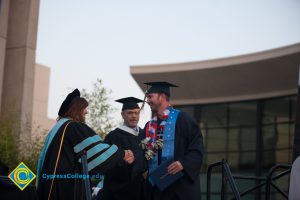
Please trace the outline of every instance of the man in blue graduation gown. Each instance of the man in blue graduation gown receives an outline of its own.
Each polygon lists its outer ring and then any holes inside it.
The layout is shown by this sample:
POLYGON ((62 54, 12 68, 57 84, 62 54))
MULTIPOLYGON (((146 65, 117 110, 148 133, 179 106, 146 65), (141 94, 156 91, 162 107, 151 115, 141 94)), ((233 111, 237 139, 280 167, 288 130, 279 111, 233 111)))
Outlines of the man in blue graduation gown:
POLYGON ((178 87, 174 85, 166 82, 150 82, 145 84, 151 86, 146 92, 147 102, 151 108, 153 115, 151 121, 146 124, 144 137, 155 143, 157 140, 162 139, 163 143, 163 148, 158 148, 156 154, 149 161, 149 171, 147 181, 146 199, 155 200, 163 200, 168 199, 173 200, 177 199, 184 200, 201 200, 200 179, 200 171, 202 163, 204 151, 201 132, 195 120, 191 118, 188 114, 172 108, 172 106, 169 101, 170 95, 170 87, 178 87), (168 161, 172 161, 165 170, 169 174, 174 175, 181 172, 183 175, 175 181, 164 190, 159 189, 151 176, 152 172, 159 168, 160 165, 168 161))
POLYGON ((118 163, 128 159, 130 155, 130 152, 126 150, 125 151, 115 145, 110 145, 103 142, 99 135, 98 135, 89 127, 84 123, 87 110, 88 103, 84 98, 80 97, 80 93, 78 89, 76 89, 66 97, 60 108, 58 113, 59 117, 56 124, 49 133, 46 139, 44 147, 41 153, 37 171, 37 188, 39 199, 42 200, 47 199, 64 200, 68 199, 72 200, 85 198, 85 193, 83 187, 83 179, 88 177, 83 177, 82 175, 81 154, 85 151, 87 155, 88 169, 89 175, 94 175, 99 172, 103 173, 118 163))
POLYGON ((128 149, 132 150, 135 158, 134 162, 131 164, 124 162, 118 165, 111 169, 105 174, 103 192, 103 200, 141 200, 143 196, 144 183, 145 181, 142 175, 147 169, 147 161, 145 160, 143 152, 139 144, 141 140, 140 135, 141 130, 137 125, 139 120, 140 114, 140 108, 138 103, 143 102, 142 100, 132 97, 126 97, 115 101, 123 104, 122 110, 121 114, 124 121, 124 123, 114 130, 112 131, 106 136, 105 141, 110 144, 114 144, 124 149, 128 149))

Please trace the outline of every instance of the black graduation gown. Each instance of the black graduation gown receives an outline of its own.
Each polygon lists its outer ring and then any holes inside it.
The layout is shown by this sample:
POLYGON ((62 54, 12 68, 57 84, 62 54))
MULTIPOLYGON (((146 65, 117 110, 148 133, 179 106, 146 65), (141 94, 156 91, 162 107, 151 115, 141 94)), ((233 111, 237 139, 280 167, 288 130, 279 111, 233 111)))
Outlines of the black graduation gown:
POLYGON ((144 153, 139 145, 141 140, 141 138, 118 128, 111 132, 106 136, 105 141, 110 144, 114 144, 124 149, 129 149, 133 151, 135 158, 134 163, 130 165, 124 162, 111 169, 105 174, 103 192, 103 200, 141 200, 143 197, 144 182, 145 183, 142 173, 147 170, 147 162, 144 157, 144 153))
MULTIPOLYGON (((82 155, 83 150, 87 151, 88 158, 89 174, 92 175, 99 172, 103 173, 124 159, 124 151, 116 147, 115 145, 111 146, 103 143, 93 130, 83 123, 71 122, 67 128, 65 134, 60 156, 57 167, 56 175, 60 175, 65 176, 69 174, 82 174, 82 167, 79 161, 80 155, 82 155), (105 154, 113 149, 111 156, 106 156, 105 154), (94 152, 89 159, 89 150, 94 152), (95 138, 99 139, 97 141, 93 140, 95 138), (101 158, 102 163, 98 162, 101 158), (101 146, 103 148, 97 148, 101 146)), ((45 175, 52 175, 54 172, 55 165, 61 140, 63 131, 68 122, 65 122, 60 128, 53 139, 46 153, 39 178, 38 190, 38 195, 40 200, 48 199, 48 196, 50 189, 52 179, 47 179, 45 175)), ((62 200, 85 199, 85 193, 83 187, 83 179, 81 178, 76 179, 72 178, 64 178, 54 179, 54 181, 50 199, 62 200)))
MULTIPOLYGON (((200 179, 200 171, 202 163, 204 151, 202 137, 202 135, 198 126, 194 119, 191 118, 188 114, 184 112, 180 112, 177 119, 175 127, 175 132, 174 161, 180 161, 184 169, 183 170, 184 175, 178 180, 162 192, 156 187, 152 187, 150 183, 147 181, 146 192, 146 198, 150 200, 180 199, 181 200, 201 200, 200 179)), ((144 135, 145 138, 145 132, 144 135)))

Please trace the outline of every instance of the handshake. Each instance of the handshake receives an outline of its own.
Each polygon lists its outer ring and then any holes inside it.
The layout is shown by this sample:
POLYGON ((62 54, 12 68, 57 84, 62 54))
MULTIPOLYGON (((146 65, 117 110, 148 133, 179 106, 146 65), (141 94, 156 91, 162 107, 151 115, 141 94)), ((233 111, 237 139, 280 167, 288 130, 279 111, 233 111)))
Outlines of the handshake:
POLYGON ((125 159, 123 160, 129 164, 132 164, 134 161, 135 160, 133 152, 130 150, 125 150, 125 155, 123 159, 125 159))

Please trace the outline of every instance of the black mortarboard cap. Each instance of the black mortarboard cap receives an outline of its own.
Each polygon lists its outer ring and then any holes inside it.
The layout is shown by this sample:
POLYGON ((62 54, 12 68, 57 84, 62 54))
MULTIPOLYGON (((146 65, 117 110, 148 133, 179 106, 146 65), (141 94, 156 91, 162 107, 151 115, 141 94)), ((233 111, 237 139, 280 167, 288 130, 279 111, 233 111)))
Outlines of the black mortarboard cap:
POLYGON ((116 100, 116 102, 122 103, 123 104, 122 111, 128 109, 133 109, 140 108, 138 104, 138 103, 143 102, 143 100, 133 97, 126 97, 128 98, 124 98, 116 100))
POLYGON ((80 97, 80 91, 77 89, 74 90, 74 91, 68 94, 66 98, 61 105, 60 109, 59 110, 58 115, 61 117, 67 112, 71 105, 73 100, 77 97, 80 97))
POLYGON ((179 86, 166 82, 147 82, 143 84, 145 84, 151 86, 146 92, 146 94, 157 93, 163 93, 167 95, 169 98, 170 96, 170 87, 177 87, 179 86))

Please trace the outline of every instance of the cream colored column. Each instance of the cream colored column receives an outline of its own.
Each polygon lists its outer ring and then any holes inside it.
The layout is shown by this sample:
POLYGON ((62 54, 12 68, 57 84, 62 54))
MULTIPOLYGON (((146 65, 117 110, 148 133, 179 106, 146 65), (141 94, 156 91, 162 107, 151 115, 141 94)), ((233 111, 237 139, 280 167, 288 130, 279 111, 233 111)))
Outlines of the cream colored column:
POLYGON ((35 61, 38 19, 39 7, 39 0, 9 0, 10 5, 9 6, 8 25, 6 50, 5 59, 4 78, 2 94, 2 107, 3 113, 13 105, 16 110, 20 115, 22 121, 31 124, 32 120, 33 104, 34 77, 35 69, 35 61))
POLYGON ((8 23, 9 5, 9 0, 1 0, 0 3, 1 3, 0 8, 0 117, 1 115, 1 107, 2 97, 3 85, 4 69, 4 65, 6 48, 7 30, 8 23))
POLYGON ((35 71, 35 80, 34 91, 33 112, 33 128, 37 127, 41 128, 36 131, 32 133, 37 134, 38 134, 43 130, 49 130, 54 126, 56 121, 47 117, 48 106, 49 92, 50 73, 50 69, 46 66, 40 64, 36 64, 35 71))

